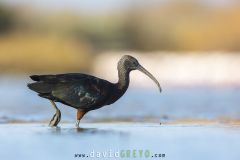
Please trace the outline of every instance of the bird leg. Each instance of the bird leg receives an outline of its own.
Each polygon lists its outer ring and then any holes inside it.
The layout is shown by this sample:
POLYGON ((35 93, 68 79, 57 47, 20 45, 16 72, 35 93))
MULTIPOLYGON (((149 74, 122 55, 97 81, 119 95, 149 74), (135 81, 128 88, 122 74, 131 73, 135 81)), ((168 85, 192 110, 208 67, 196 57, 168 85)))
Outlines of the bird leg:
POLYGON ((57 107, 55 103, 51 100, 50 101, 51 103, 56 111, 56 112, 52 118, 49 123, 49 126, 52 127, 57 126, 61 119, 61 113, 59 109, 57 107))
POLYGON ((85 115, 86 111, 83 111, 78 109, 77 114, 77 116, 76 127, 79 128, 79 125, 80 121, 84 115, 85 115))

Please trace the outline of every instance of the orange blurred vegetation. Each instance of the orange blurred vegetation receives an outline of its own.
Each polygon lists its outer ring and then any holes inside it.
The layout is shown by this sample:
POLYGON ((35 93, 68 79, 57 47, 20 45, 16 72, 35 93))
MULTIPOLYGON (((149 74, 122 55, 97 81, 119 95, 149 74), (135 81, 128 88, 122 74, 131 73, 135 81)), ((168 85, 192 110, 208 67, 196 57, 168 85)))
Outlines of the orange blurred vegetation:
POLYGON ((48 72, 55 71, 53 72, 70 71, 88 71, 90 66, 91 66, 90 62, 91 54, 83 54, 89 52, 88 47, 83 45, 77 44, 69 39, 58 38, 55 36, 28 35, 18 34, 14 34, 0 39, 0 64, 1 72, 23 72, 21 71, 30 72, 48 72))
POLYGON ((214 51, 239 52, 240 48, 240 5, 220 6, 209 6, 199 1, 174 1, 173 1, 150 6, 146 7, 133 6, 125 8, 124 10, 103 14, 85 14, 61 11, 57 12, 49 12, 43 13, 30 8, 7 7, 0 4, 0 64, 1 72, 16 71, 30 72, 69 71, 74 71, 78 70, 87 71, 91 70, 91 65, 96 54, 110 50, 134 50, 144 52, 164 50, 171 51, 202 51, 214 51))

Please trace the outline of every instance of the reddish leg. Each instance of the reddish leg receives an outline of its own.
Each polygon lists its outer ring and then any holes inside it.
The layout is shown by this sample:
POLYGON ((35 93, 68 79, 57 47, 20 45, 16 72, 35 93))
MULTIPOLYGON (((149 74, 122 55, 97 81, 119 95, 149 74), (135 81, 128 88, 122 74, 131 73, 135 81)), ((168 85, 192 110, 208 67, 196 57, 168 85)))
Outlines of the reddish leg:
POLYGON ((79 125, 80 121, 82 118, 86 113, 86 111, 80 110, 78 108, 77 114, 77 118, 76 127, 79 128, 79 125))

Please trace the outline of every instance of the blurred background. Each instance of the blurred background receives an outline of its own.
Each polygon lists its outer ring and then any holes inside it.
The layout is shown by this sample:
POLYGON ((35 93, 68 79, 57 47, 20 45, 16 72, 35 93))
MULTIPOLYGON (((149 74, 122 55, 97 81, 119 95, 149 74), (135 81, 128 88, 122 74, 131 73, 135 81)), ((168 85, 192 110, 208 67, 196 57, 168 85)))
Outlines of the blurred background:
MULTIPOLYGON (((240 95, 240 76, 239 72, 240 64, 240 2, 236 0, 204 0, 200 1, 188 0, 179 1, 175 0, 90 0, 86 1, 68 0, 38 0, 34 1, 28 0, 0 0, 0 123, 15 122, 36 122, 49 121, 54 111, 48 101, 38 97, 36 93, 29 90, 25 85, 32 81, 27 77, 32 74, 53 74, 69 72, 81 72, 95 75, 113 82, 117 82, 117 61, 125 54, 131 54, 161 82, 163 93, 159 94, 157 89, 153 82, 142 74, 137 72, 132 72, 130 87, 126 94, 114 104, 88 114, 82 121, 88 122, 123 121, 150 122, 158 122, 176 120, 213 120, 226 122, 240 120, 240 109, 239 105, 240 95)), ((75 121, 75 110, 59 104, 62 111, 62 120, 66 122, 75 121)))

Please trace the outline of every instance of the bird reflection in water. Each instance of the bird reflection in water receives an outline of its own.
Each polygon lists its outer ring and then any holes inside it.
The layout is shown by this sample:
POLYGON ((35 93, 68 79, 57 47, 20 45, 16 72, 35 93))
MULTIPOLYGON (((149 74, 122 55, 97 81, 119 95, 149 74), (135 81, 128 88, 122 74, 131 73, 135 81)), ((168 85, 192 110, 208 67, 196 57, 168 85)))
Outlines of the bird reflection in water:
POLYGON ((90 128, 84 128, 80 127, 74 128, 64 128, 56 126, 57 127, 52 127, 50 128, 50 132, 53 134, 58 134, 62 135, 62 134, 66 135, 70 134, 70 135, 74 134, 72 135, 112 135, 127 136, 129 133, 123 131, 119 131, 111 129, 106 129, 90 128))

